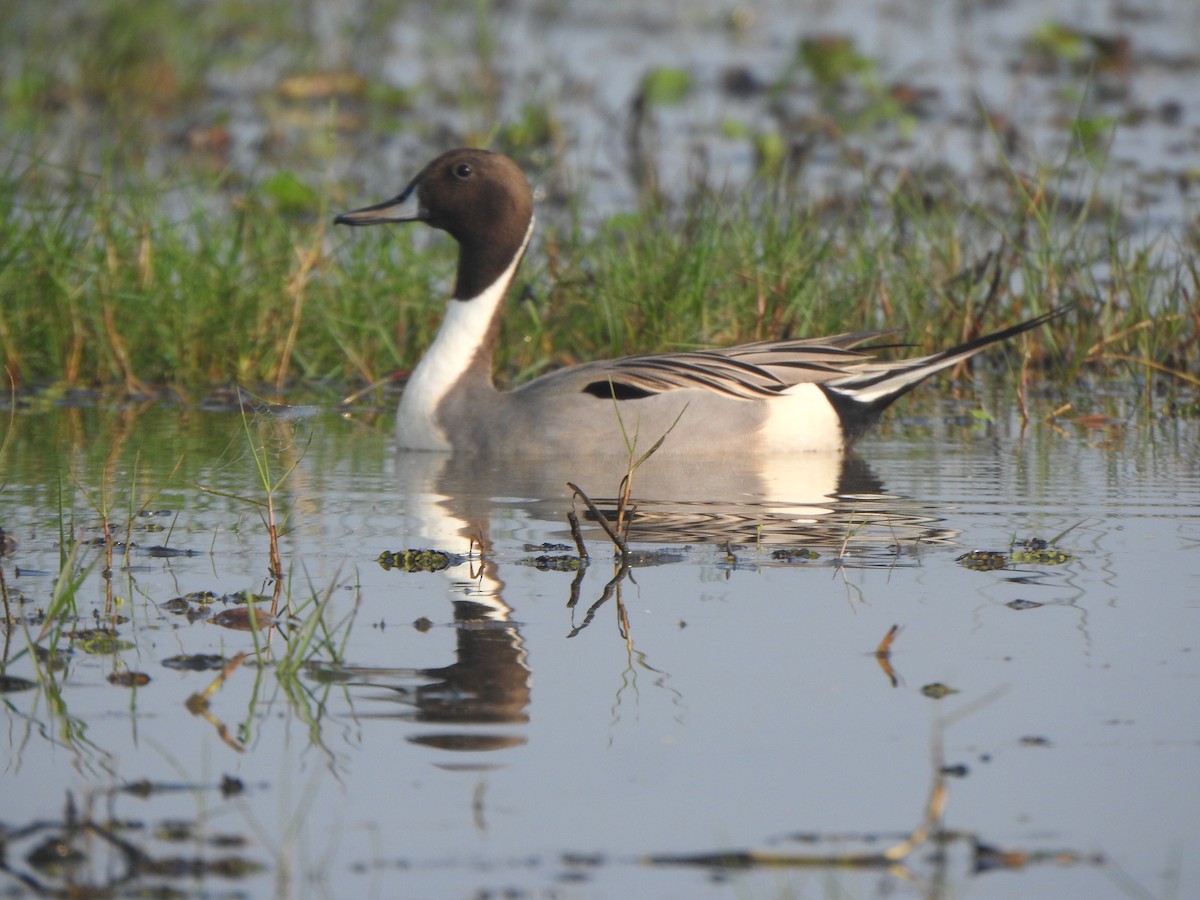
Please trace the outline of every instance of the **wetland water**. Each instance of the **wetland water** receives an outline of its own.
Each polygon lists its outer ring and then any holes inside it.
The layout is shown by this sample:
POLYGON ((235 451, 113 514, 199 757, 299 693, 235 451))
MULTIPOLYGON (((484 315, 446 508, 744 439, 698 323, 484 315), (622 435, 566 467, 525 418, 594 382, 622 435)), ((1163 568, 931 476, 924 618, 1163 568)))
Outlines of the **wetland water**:
MULTIPOLYGON (((584 527, 593 560, 582 576, 530 564, 567 544, 568 478, 597 497, 612 497, 622 472, 449 466, 436 456, 394 455, 388 416, 370 424, 323 412, 243 420, 236 412, 62 406, 40 400, 3 422, 0 505, 7 614, 1 683, 0 894, 176 891, 185 896, 389 897, 774 897, 779 896, 1200 897, 1200 727, 1197 588, 1200 584, 1200 427, 1194 419, 1144 422, 1136 404, 1116 396, 1099 427, 962 423, 964 411, 902 403, 850 462, 802 457, 751 471, 650 469, 635 481, 637 567, 615 588, 607 541, 594 525, 584 527), (250 632, 241 594, 271 593, 263 485, 249 446, 265 448, 286 573, 278 619, 250 632), (935 783, 945 789, 944 830, 890 870, 801 864, 895 847, 922 822, 935 783), (651 862, 648 857, 754 853, 792 856, 793 866, 729 868, 651 862), (464 558, 441 572, 405 572, 378 564, 380 553, 432 547, 464 558), (958 557, 1060 536, 1048 555, 967 568, 958 557), (105 579, 104 510, 115 539, 137 543, 105 579), (874 651, 900 625, 886 660, 874 651)), ((408 4, 375 29, 359 4, 311 4, 312 52, 251 49, 207 74, 198 98, 147 124, 166 139, 146 156, 150 174, 186 172, 176 135, 227 121, 229 147, 214 162, 252 182, 278 164, 307 181, 400 186, 431 153, 544 106, 562 129, 550 148, 566 167, 565 188, 547 174, 547 202, 585 190, 590 218, 635 208, 643 190, 633 171, 649 168, 666 195, 683 196, 701 176, 737 185, 756 169, 755 135, 802 145, 801 183, 817 197, 848 195, 900 168, 945 165, 972 184, 987 184, 999 160, 1067 162, 1082 197, 1097 183, 1119 206, 1122 233, 1179 238, 1194 222, 1197 197, 1197 9, 1189 2, 825 2, 756 4, 742 26, 719 4, 497 4, 488 22, 453 5, 408 4), (328 101, 312 115, 264 97, 311 58, 414 93, 411 106, 324 152, 328 101), (846 36, 879 76, 820 104, 819 91, 794 68, 798 39, 846 36), (1108 70, 1062 51, 1030 52, 1028 40, 1051 17, 1090 34, 1132 36, 1132 56, 1108 70), (647 72, 680 67, 695 80, 683 101, 655 107, 637 124, 630 112, 647 72), (494 37, 498 96, 484 108, 454 99, 476 85, 477 48, 494 37), (912 88, 917 108, 831 138, 893 87, 912 88), (1114 133, 1100 177, 1067 125, 1074 122, 1114 133), (363 31, 386 37, 363 51, 363 31)), ((61 126, 10 140, 70 172, 78 140, 104 156, 82 105, 67 103, 61 126)), ((23 4, 13 19, 63 7, 23 4)))
MULTIPOLYGON (((595 525, 584 525, 593 560, 582 576, 532 566, 546 543, 570 545, 564 472, 448 465, 439 455, 393 455, 387 416, 373 426, 321 412, 306 418, 196 412, 50 408, 18 413, 9 428, 0 521, 17 545, 1 561, 16 628, 6 633, 2 791, 7 893, 119 882, 135 867, 142 875, 123 887, 168 886, 188 894, 364 897, 579 896, 1194 896, 1200 888, 1196 795, 1200 758, 1196 600, 1200 569, 1200 429, 1195 421, 1112 421, 1104 428, 962 424, 962 409, 906 405, 861 446, 858 461, 805 457, 748 472, 648 470, 636 485, 638 566, 589 617, 613 575, 609 544, 595 525), (793 866, 730 870, 650 863, 645 857, 750 851, 806 856, 884 851, 921 823, 937 771, 939 733, 946 767, 945 857, 929 841, 905 858, 906 872, 793 866), (268 536, 252 500, 265 500, 247 433, 282 483, 274 493, 286 580, 280 626, 252 634, 232 595, 267 592, 268 536), (83 543, 99 537, 103 504, 121 541, 133 509, 131 556, 116 555, 108 605, 102 546, 84 545, 61 564, 60 527, 83 543), (486 552, 439 572, 407 572, 379 565, 381 552, 431 547, 468 557, 473 534, 486 552), (1051 555, 987 571, 964 567, 958 556, 1062 534, 1051 555), (75 581, 75 616, 40 636, 61 568, 75 581), (201 704, 195 702, 239 653, 249 654, 201 704), (901 626, 885 665, 874 652, 893 624, 901 626), (136 689, 109 682, 123 670, 150 676, 136 689), (216 670, 177 669, 211 656, 216 670)), ((620 473, 585 471, 570 475, 597 498, 613 495, 620 473)))

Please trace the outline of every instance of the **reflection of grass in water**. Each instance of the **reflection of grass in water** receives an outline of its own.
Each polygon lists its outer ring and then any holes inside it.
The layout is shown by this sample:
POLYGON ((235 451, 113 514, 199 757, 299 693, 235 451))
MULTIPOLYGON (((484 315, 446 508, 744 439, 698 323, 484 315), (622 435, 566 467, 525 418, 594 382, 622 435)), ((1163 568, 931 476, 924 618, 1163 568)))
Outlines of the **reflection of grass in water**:
MULTIPOLYGON (((961 777, 962 767, 945 764, 944 733, 954 722, 993 702, 1004 690, 991 692, 935 722, 931 751, 932 775, 930 792, 917 825, 908 833, 894 837, 876 828, 856 834, 814 832, 793 836, 794 840, 838 846, 851 841, 867 849, 824 853, 734 848, 714 852, 644 856, 642 862, 654 866, 695 866, 718 872, 756 868, 846 870, 874 871, 921 888, 930 896, 942 896, 940 889, 946 884, 954 855, 946 851, 956 842, 969 845, 973 875, 999 870, 1018 871, 1037 864, 1102 866, 1105 862, 1103 855, 1067 849, 1038 849, 1002 848, 986 841, 977 832, 945 826, 945 811, 950 793, 950 778, 961 777), (894 840, 885 850, 876 849, 882 840, 894 840)), ((895 628, 876 653, 888 651, 895 628)))
MULTIPOLYGON (((159 484, 145 488, 140 453, 132 461, 128 501, 119 497, 112 487, 112 472, 119 468, 119 448, 108 451, 99 487, 91 487, 74 475, 68 482, 95 514, 97 541, 89 542, 76 535, 79 528, 65 482, 60 482, 57 522, 60 551, 59 568, 36 633, 24 622, 27 648, 5 662, 6 668, 28 652, 40 692, 56 725, 38 725, 47 736, 56 728, 62 739, 81 751, 86 744, 87 723, 69 713, 64 687, 67 679, 65 649, 69 641, 75 651, 112 658, 114 667, 121 668, 120 654, 133 645, 116 635, 126 627, 119 615, 127 601, 113 593, 112 577, 122 565, 122 543, 128 564, 139 515, 151 507, 180 468, 182 458, 159 484), (96 628, 83 627, 81 593, 98 571, 105 580, 104 611, 94 610, 96 628), (127 514, 130 522, 122 527, 117 511, 127 514)), ((247 603, 253 654, 260 663, 248 702, 249 719, 236 731, 227 731, 208 707, 208 700, 237 668, 235 664, 207 690, 196 695, 195 712, 211 720, 232 746, 251 733, 261 699, 263 669, 274 668, 280 689, 319 743, 319 724, 326 704, 299 677, 309 660, 340 660, 354 617, 354 609, 340 621, 329 621, 330 602, 337 586, 336 577, 323 591, 311 585, 297 600, 294 583, 285 579, 279 545, 288 517, 280 502, 280 494, 288 490, 307 445, 297 450, 293 425, 270 415, 243 416, 243 436, 261 493, 224 494, 259 509, 268 537, 268 577, 275 585, 271 612, 255 615, 253 597, 247 603), (286 643, 283 651, 272 659, 271 638, 278 631, 286 643)), ((136 704, 136 681, 131 681, 130 704, 136 704)), ((136 642, 139 631, 135 627, 130 637, 136 642)))
POLYGON ((48 794, 52 801, 33 822, 11 824, 6 833, 5 873, 38 896, 104 897, 133 893, 178 896, 188 895, 199 880, 213 876, 228 880, 241 879, 262 872, 264 867, 249 855, 247 836, 226 830, 215 833, 201 802, 206 793, 219 791, 226 800, 244 790, 240 780, 226 776, 219 785, 195 783, 189 779, 175 783, 154 783, 144 778, 118 786, 96 787, 68 797, 60 819, 49 811, 62 801, 58 795, 48 794), (178 794, 184 790, 194 795, 198 806, 194 819, 174 816, 144 822, 145 816, 163 815, 157 811, 134 817, 115 817, 114 810, 126 806, 123 797, 135 797, 140 807, 148 803, 156 810, 155 796, 178 794), (187 845, 194 847, 194 856, 183 855, 187 845))
POLYGON ((340 622, 329 623, 327 615, 340 578, 336 574, 322 591, 309 582, 305 597, 297 599, 295 576, 285 572, 279 540, 286 529, 290 512, 281 508, 279 494, 293 490, 293 478, 308 448, 308 441, 297 449, 295 425, 266 412, 252 414, 244 402, 241 408, 243 435, 261 492, 257 495, 228 493, 201 485, 200 490, 247 504, 258 510, 268 537, 268 581, 272 584, 270 617, 259 613, 251 597, 246 607, 256 673, 247 704, 247 717, 234 732, 209 708, 209 701, 249 654, 240 654, 204 691, 190 696, 188 710, 210 721, 224 742, 239 750, 252 741, 254 724, 264 690, 263 671, 273 667, 277 685, 294 711, 307 726, 314 745, 324 747, 320 726, 327 704, 317 691, 327 693, 332 685, 319 685, 311 689, 300 676, 312 661, 340 662, 355 616, 356 606, 340 622), (285 644, 283 651, 275 655, 273 647, 277 632, 285 644))
MULTIPOLYGON (((635 507, 632 500, 634 476, 638 469, 654 455, 687 412, 686 406, 661 436, 645 451, 639 453, 638 445, 639 433, 637 423, 633 423, 632 433, 622 417, 614 394, 613 413, 618 419, 627 455, 627 465, 618 490, 615 520, 611 521, 576 483, 568 482, 574 496, 581 500, 613 544, 617 553, 613 576, 606 585, 599 599, 589 607, 581 624, 572 629, 568 637, 573 637, 589 625, 597 610, 614 596, 620 635, 625 641, 629 659, 627 672, 635 674, 633 659, 635 651, 627 610, 622 597, 622 585, 630 576, 631 554, 628 542, 635 507)), ((588 557, 577 519, 573 509, 567 518, 580 555, 581 563, 586 564, 588 557)), ((570 607, 574 607, 586 565, 581 565, 572 587, 570 607)))
MULTIPOLYGON (((302 460, 307 448, 307 443, 277 470, 275 461, 290 452, 296 435, 291 424, 267 412, 251 415, 247 408, 249 402, 242 396, 240 408, 245 444, 253 464, 255 476, 262 490, 261 495, 237 494, 198 484, 200 491, 249 505, 258 511, 268 536, 268 555, 267 580, 273 587, 272 617, 277 615, 285 576, 279 545, 281 530, 286 527, 288 514, 280 512, 276 495, 286 486, 302 460), (269 440, 274 440, 281 448, 274 451, 269 445, 269 440)), ((252 625, 254 606, 250 603, 252 625)))
MULTIPOLYGON (((118 638, 119 618, 116 613, 124 601, 113 596, 114 552, 118 528, 112 520, 116 506, 112 499, 111 474, 119 451, 115 445, 104 468, 99 490, 91 491, 72 473, 71 482, 99 519, 99 536, 95 542, 84 541, 78 534, 74 510, 67 498, 62 477, 58 480, 56 520, 59 550, 59 569, 55 575, 48 603, 39 615, 41 626, 35 636, 30 630, 31 619, 25 615, 12 620, 5 593, 5 614, 11 624, 19 623, 25 635, 26 648, 10 660, 5 642, 4 668, 28 653, 40 696, 45 698, 52 722, 57 723, 58 737, 54 739, 51 725, 39 723, 38 730, 53 740, 60 740, 83 759, 105 753, 87 738, 87 722, 70 713, 64 691, 71 650, 112 658, 116 667, 121 668, 120 654, 136 647, 136 643, 118 638), (81 627, 80 592, 103 561, 101 573, 105 583, 104 613, 94 610, 94 628, 81 627), (86 559, 90 547, 98 543, 101 549, 86 559)), ((141 481, 136 458, 132 470, 123 545, 123 565, 128 565, 135 522, 140 513, 149 508, 178 469, 181 459, 160 486, 144 494, 140 504, 134 505, 141 481)), ((136 680, 131 695, 131 704, 136 702, 136 680)), ((29 721, 38 722, 35 711, 29 721)))

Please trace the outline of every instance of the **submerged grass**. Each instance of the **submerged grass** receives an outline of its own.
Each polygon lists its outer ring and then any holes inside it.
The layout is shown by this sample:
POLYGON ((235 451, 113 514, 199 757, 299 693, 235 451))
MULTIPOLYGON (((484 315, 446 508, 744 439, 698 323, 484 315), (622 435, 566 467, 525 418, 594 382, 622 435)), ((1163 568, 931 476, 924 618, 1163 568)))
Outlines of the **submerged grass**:
MULTIPOLYGON (((897 330, 897 340, 931 351, 1060 304, 1078 308, 1025 341, 1052 380, 1071 385, 1087 370, 1200 384, 1200 309, 1195 261, 1183 246, 1127 240, 1116 217, 1101 221, 1058 200, 1051 172, 1034 181, 1009 172, 1005 196, 983 205, 949 183, 912 176, 821 207, 796 196, 779 182, 765 182, 737 200, 699 189, 682 205, 655 203, 584 230, 578 219, 549 224, 527 258, 505 320, 498 360, 500 382, 512 383, 558 366, 592 358, 850 330, 897 330)), ((231 383, 286 390, 300 384, 338 390, 381 382, 414 366, 436 329, 453 270, 453 242, 410 227, 369 234, 332 232, 328 191, 306 217, 283 213, 271 192, 253 187, 232 194, 218 179, 188 188, 100 176, 49 177, 34 164, 18 172, 11 164, 0 176, 0 351, 7 377, 18 387, 117 388, 134 395, 166 391, 188 398, 231 383), (172 218, 162 200, 167 194, 188 213, 172 218)))

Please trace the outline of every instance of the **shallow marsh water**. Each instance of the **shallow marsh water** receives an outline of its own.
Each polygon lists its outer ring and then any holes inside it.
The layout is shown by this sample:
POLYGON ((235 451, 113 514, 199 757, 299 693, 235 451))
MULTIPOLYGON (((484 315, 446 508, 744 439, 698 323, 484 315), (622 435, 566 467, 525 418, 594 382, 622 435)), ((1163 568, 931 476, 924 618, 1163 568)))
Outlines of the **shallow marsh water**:
POLYGON ((650 191, 678 201, 702 183, 735 193, 762 170, 786 162, 790 175, 815 202, 857 201, 864 190, 887 193, 923 171, 950 178, 970 203, 1008 195, 1014 180, 1051 170, 1066 222, 1092 199, 1097 220, 1121 218, 1121 232, 1170 246, 1194 222, 1200 190, 1194 159, 1200 143, 1200 9, 1190 0, 981 0, 920 0, 794 0, 590 3, 585 0, 517 0, 500 4, 405 4, 385 10, 359 0, 316 1, 303 8, 266 4, 261 16, 213 10, 195 35, 194 13, 184 4, 162 3, 162 29, 146 26, 142 53, 152 64, 117 83, 159 101, 151 118, 134 117, 113 134, 112 109, 65 101, 46 85, 92 92, 86 70, 107 19, 88 3, 13 6, 2 37, 16 98, 42 97, 0 121, 0 134, 21 168, 38 159, 52 172, 107 171, 108 140, 140 148, 134 155, 172 213, 183 219, 200 203, 217 202, 215 171, 240 198, 245 188, 280 170, 307 186, 356 184, 339 202, 360 202, 401 188, 431 156, 453 145, 479 141, 517 154, 536 184, 545 212, 578 203, 588 226, 638 207, 650 191), (154 75, 174 67, 180 84, 154 75), (189 49, 182 60, 169 53, 178 44, 189 49))
MULTIPOLYGON (((257 416, 249 430, 282 483, 276 493, 286 580, 284 626, 252 635, 233 596, 270 590, 262 487, 237 413, 39 406, 14 418, 0 476, 0 524, 17 544, 0 561, 17 629, 5 632, 0 797, 4 893, 20 895, 81 885, 167 886, 189 895, 421 897, 446 896, 1199 896, 1200 760, 1196 591, 1200 577, 1200 428, 1194 420, 1143 423, 1116 399, 1101 427, 984 425, 908 404, 861 447, 860 462, 794 459, 762 471, 668 471, 638 477, 640 566, 620 586, 624 633, 615 593, 588 618, 613 574, 604 537, 587 528, 593 561, 582 577, 526 564, 545 542, 568 544, 566 479, 611 497, 620 472, 443 469, 437 457, 394 456, 387 420, 257 416), (644 857, 758 850, 807 857, 892 847, 922 821, 941 757, 951 767, 945 826, 1012 855, 974 854, 966 839, 917 848, 900 871, 795 865, 734 870, 648 863, 644 857), (97 539, 103 505, 122 540, 128 513, 146 507, 129 532, 139 547, 106 583, 101 546, 81 546, 64 571, 79 574, 75 619, 62 623, 63 667, 33 658, 58 632, 38 637, 72 542, 97 539), (1069 560, 972 571, 958 556, 1062 534, 1069 560), (487 552, 436 573, 381 568, 379 553, 429 546, 469 557, 476 534, 487 552), (200 703, 221 672, 173 668, 175 659, 228 661, 250 654, 200 703), (885 667, 874 652, 894 624, 900 627, 885 667), (107 680, 129 670, 151 678, 135 690, 107 680), (292 646, 306 663, 291 679, 280 674, 292 646), (118 617, 115 638, 88 633, 118 617), (202 591, 227 599, 174 601, 202 591), (304 623, 324 627, 304 646, 304 623), (780 561, 775 550, 815 552, 780 561)), ((539 179, 548 201, 586 191, 588 220, 637 206, 637 148, 664 193, 680 197, 701 177, 736 185, 756 170, 754 135, 805 146, 799 177, 816 198, 850 195, 907 167, 946 166, 971 185, 1009 157, 1023 172, 1064 160, 1071 196, 1087 196, 1098 176, 1071 139, 1071 121, 1119 122, 1100 189, 1119 202, 1127 231, 1175 240, 1195 221, 1198 13, 1188 2, 824 2, 742 6, 739 26, 716 4, 624 4, 600 17, 588 3, 499 4, 486 24, 454 5, 405 4, 366 53, 337 16, 361 17, 356 5, 311 4, 317 59, 332 70, 379 59, 368 79, 415 92, 412 107, 328 139, 329 98, 290 104, 274 94, 303 53, 255 52, 206 74, 201 98, 150 131, 173 136, 147 155, 146 172, 164 177, 209 162, 255 180, 267 160, 313 184, 359 180, 388 193, 448 139, 520 119, 524 104, 544 105, 563 131, 548 147, 565 172, 539 179), (848 108, 821 111, 811 81, 781 92, 801 37, 844 35, 884 87, 908 86, 924 97, 915 112, 845 136, 829 120, 878 95, 852 90, 848 108), (1038 61, 1025 42, 1051 18, 1089 33, 1133 35, 1130 68, 1095 74, 1062 58, 1038 61), (682 67, 694 82, 680 102, 654 107, 634 133, 630 108, 648 72, 682 67), (454 99, 480 65, 476 44, 491 28, 498 96, 474 109, 454 99), (178 144, 226 122, 229 140, 213 161, 178 144)), ((10 139, 22 151, 72 172, 102 148, 78 106, 65 104, 55 127, 10 139)), ((10 21, 63 6, 23 4, 10 21)), ((22 42, 6 34, 6 58, 15 65, 22 42)))
MULTIPOLYGON (((906 408, 843 465, 811 457, 745 472, 647 470, 635 485, 643 563, 588 620, 613 575, 609 546, 595 525, 584 527, 592 558, 572 604, 574 572, 543 571, 527 563, 545 542, 570 544, 564 472, 450 466, 438 455, 393 455, 386 417, 376 426, 327 414, 279 419, 259 414, 48 408, 13 419, 0 495, 0 524, 18 542, 2 561, 11 611, 24 624, 7 634, 5 679, 28 679, 29 689, 5 693, 1 816, 8 837, 5 889, 116 881, 135 859, 142 878, 125 886, 168 885, 186 892, 283 896, 1193 896, 1200 873, 1189 851, 1199 838, 1196 595, 1200 564, 1200 429, 1194 420, 1138 424, 1135 414, 1098 429, 984 425, 937 405, 906 408), (932 842, 906 859, 907 873, 798 866, 741 870, 650 864, 645 857, 759 850, 800 856, 876 852, 897 843, 922 821, 937 769, 939 734, 946 765, 965 769, 942 780, 949 790, 944 828, 1022 856, 979 858, 991 871, 973 872, 975 858, 965 837, 934 859, 932 842), (96 507, 105 498, 123 540, 129 509, 159 512, 134 518, 129 566, 117 565, 111 588, 121 622, 114 646, 64 634, 109 623, 102 547, 84 547, 66 569, 78 573, 77 622, 66 623, 57 649, 71 651, 60 670, 30 657, 60 566, 58 493, 67 530, 84 541, 100 534, 96 507), (265 448, 276 477, 294 465, 275 495, 292 617, 256 638, 239 625, 236 603, 170 603, 194 592, 264 592, 268 538, 256 510, 235 497, 264 499, 246 434, 265 448), (1010 552, 1014 540, 1065 534, 1055 546, 1068 560, 1012 564, 979 572, 955 560, 971 549, 1010 552), (468 557, 475 534, 486 551, 438 573, 384 569, 381 552, 433 547, 468 557), (207 707, 186 704, 220 673, 170 668, 173 657, 250 654, 209 697, 207 707), (292 680, 280 675, 304 628, 288 620, 316 622, 312 597, 327 603, 303 666, 292 680), (78 860, 50 866, 71 803, 78 860), (136 690, 108 682, 113 671, 132 670, 151 677, 136 690), (874 655, 892 625, 891 670, 874 655), (150 556, 146 548, 166 546, 190 555, 150 556)), ((595 497, 612 496, 620 473, 588 471, 580 462, 572 476, 595 497)))

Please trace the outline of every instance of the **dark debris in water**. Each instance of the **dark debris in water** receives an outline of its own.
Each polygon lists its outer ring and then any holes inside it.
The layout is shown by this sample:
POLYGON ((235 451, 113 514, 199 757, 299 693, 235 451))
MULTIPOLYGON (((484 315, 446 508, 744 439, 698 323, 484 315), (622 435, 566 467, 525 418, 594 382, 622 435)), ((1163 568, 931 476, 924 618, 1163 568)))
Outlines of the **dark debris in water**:
POLYGON ((585 563, 580 557, 569 554, 544 554, 534 557, 529 557, 518 560, 521 565, 529 566, 541 571, 574 572, 584 567, 585 563))
POLYGON ((14 693, 31 689, 36 687, 36 683, 32 681, 14 676, 0 675, 0 694, 14 693))
POLYGON ((258 611, 252 605, 245 605, 221 610, 211 617, 210 622, 216 625, 235 630, 249 631, 255 628, 260 628, 279 624, 280 620, 264 612, 258 611))
POLYGON ((60 671, 65 667, 69 658, 73 655, 73 650, 61 648, 51 649, 36 644, 31 648, 35 656, 49 671, 60 671))
POLYGON ((228 662, 224 656, 212 654, 184 654, 167 658, 161 662, 164 667, 178 670, 193 671, 220 670, 224 669, 228 662))
POLYGON ((1036 735, 1027 735, 1020 738, 1019 742, 1021 746, 1040 747, 1049 747, 1053 745, 1047 737, 1036 735))
POLYGON ((136 896, 172 897, 193 895, 197 878, 241 879, 266 871, 266 867, 245 852, 254 843, 249 834, 228 831, 216 832, 205 821, 167 818, 156 821, 115 815, 114 808, 122 794, 144 801, 153 795, 169 792, 219 791, 224 798, 243 792, 242 781, 226 775, 220 783, 194 784, 153 783, 144 779, 121 786, 95 789, 82 804, 69 794, 63 815, 54 818, 40 817, 25 823, 3 823, 4 870, 34 895, 84 897, 136 896), (181 842, 193 849, 186 855, 179 853, 181 842), (103 818, 91 815, 93 809, 106 810, 103 818))
MULTIPOLYGON (((103 546, 110 545, 114 551, 123 553, 129 551, 135 551, 140 554, 154 558, 167 558, 190 557, 201 555, 201 551, 185 548, 178 548, 159 545, 144 547, 135 542, 115 541, 101 535, 83 542, 84 546, 103 546)), ((155 530, 148 527, 146 530, 155 530)))
MULTIPOLYGON (((204 590, 192 592, 163 602, 159 606, 162 610, 179 615, 186 615, 192 620, 209 616, 211 612, 209 608, 215 604, 246 606, 250 603, 270 602, 273 598, 269 595, 255 594, 245 591, 219 595, 211 591, 204 590)), ((213 622, 217 620, 226 610, 213 616, 213 622)), ((266 615, 262 613, 260 620, 266 615)))
POLYGON ((948 696, 959 693, 958 690, 949 686, 939 682, 935 682, 921 687, 921 694, 932 699, 942 699, 948 696))
POLYGON ((410 549, 401 551, 385 551, 379 555, 378 562, 384 570, 397 569, 408 572, 434 572, 458 565, 465 561, 465 557, 446 551, 427 549, 410 549))
POLYGON ((161 546, 153 546, 144 549, 142 552, 151 557, 156 558, 165 558, 190 557, 200 555, 200 552, 190 549, 161 546))
POLYGON ((788 562, 798 562, 818 559, 820 555, 818 552, 809 548, 780 548, 771 552, 771 559, 788 562))
MULTIPOLYGON (((126 783, 117 790, 143 799, 156 795, 182 791, 192 792, 198 789, 212 789, 213 785, 201 785, 190 783, 168 782, 154 782, 144 778, 126 783)), ((221 781, 216 787, 224 798, 240 795, 246 791, 244 782, 235 776, 224 775, 221 781)))
POLYGON ((1017 599, 1005 604, 1007 607, 1016 611, 1021 611, 1043 607, 1044 604, 1033 601, 1021 599, 1017 599))
POLYGON ((151 679, 149 675, 141 672, 128 671, 112 672, 108 677, 109 684, 122 687, 143 687, 150 683, 151 679))
POLYGON ((686 554, 674 549, 664 548, 655 550, 631 550, 628 559, 628 564, 632 567, 647 567, 671 564, 682 562, 687 558, 686 554))
POLYGON ((1034 864, 1051 863, 1062 865, 1103 865, 1105 861, 1104 856, 1100 854, 1089 855, 1069 850, 1044 850, 1040 851, 1006 850, 975 841, 973 859, 973 869, 976 874, 1000 870, 1018 870, 1034 864))

